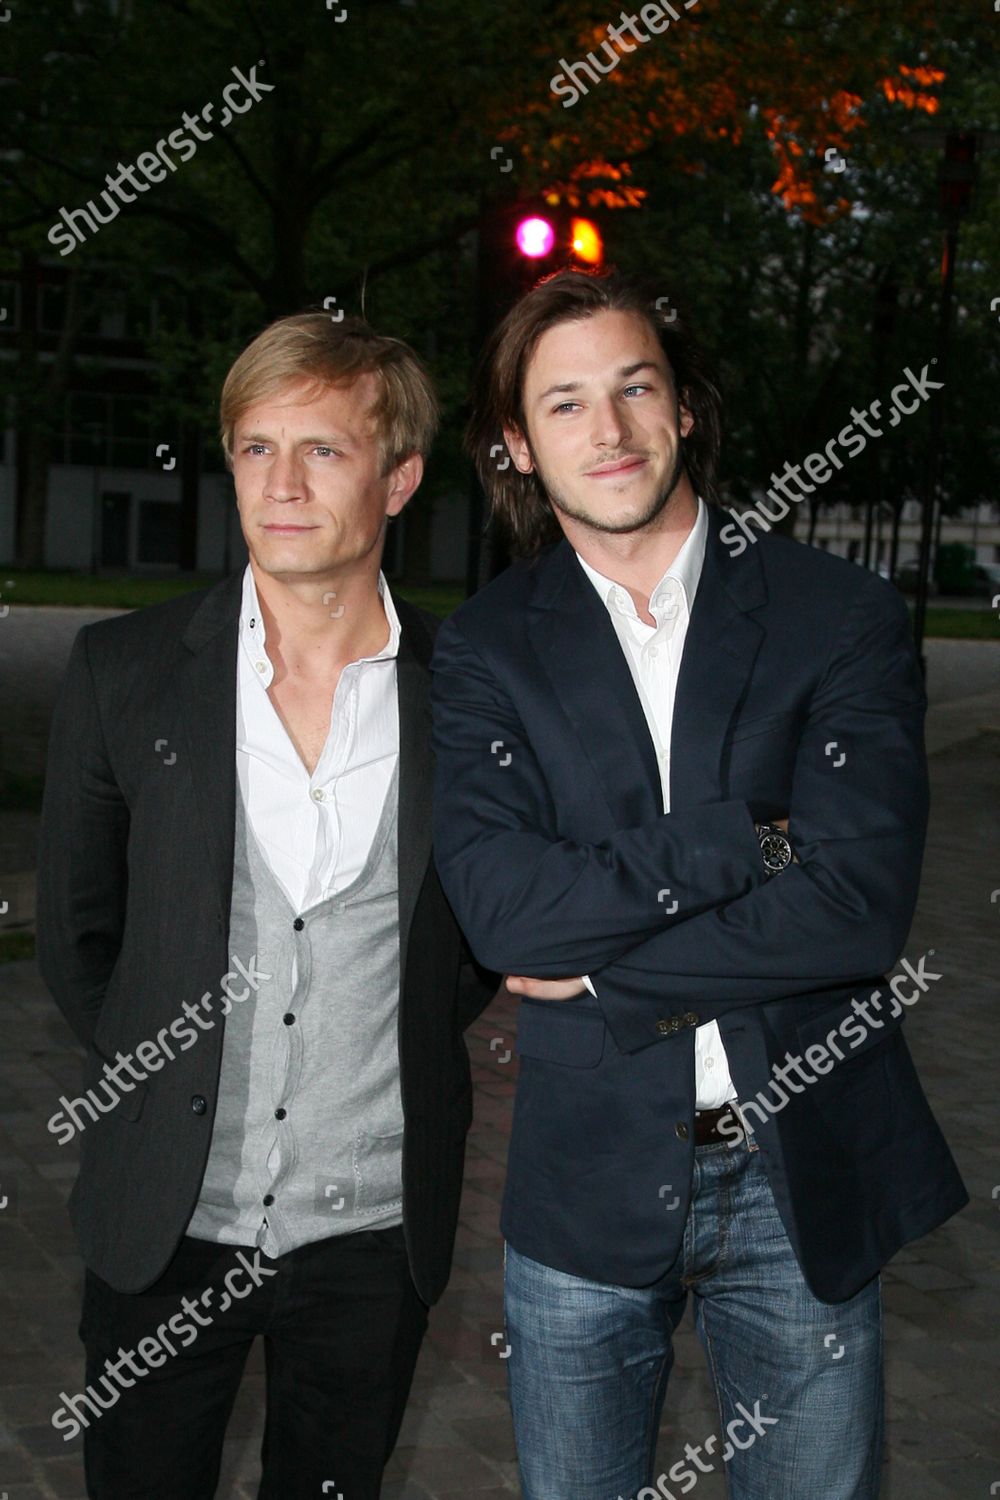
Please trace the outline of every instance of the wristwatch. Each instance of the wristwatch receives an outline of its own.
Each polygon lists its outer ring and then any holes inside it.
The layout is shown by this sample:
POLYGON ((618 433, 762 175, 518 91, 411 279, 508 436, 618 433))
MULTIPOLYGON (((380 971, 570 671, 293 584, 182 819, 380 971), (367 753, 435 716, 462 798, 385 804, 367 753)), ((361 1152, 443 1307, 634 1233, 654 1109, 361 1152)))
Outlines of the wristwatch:
POLYGON ((793 856, 792 846, 786 834, 778 827, 769 823, 756 824, 763 863, 766 877, 772 877, 781 872, 792 862, 793 856))

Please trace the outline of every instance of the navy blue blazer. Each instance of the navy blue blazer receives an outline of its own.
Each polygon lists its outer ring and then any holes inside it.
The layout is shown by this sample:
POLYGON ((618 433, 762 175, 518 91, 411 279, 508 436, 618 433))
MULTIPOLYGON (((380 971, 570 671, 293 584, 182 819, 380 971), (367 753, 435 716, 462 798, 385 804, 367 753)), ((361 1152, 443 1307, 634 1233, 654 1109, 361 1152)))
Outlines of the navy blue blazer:
POLYGON ((773 533, 734 553, 720 533, 725 513, 711 507, 706 556, 690 619, 671 726, 670 813, 664 816, 655 749, 611 619, 566 540, 535 560, 517 563, 471 599, 439 631, 432 665, 435 757, 434 851, 443 886, 474 954, 488 969, 543 977, 589 974, 597 991, 570 1002, 521 1001, 517 1036, 521 1058, 502 1222, 504 1235, 522 1254, 579 1276, 622 1285, 648 1285, 661 1276, 678 1254, 693 1170, 694 1027, 717 1018, 742 1102, 761 1096, 776 1105, 772 1069, 813 1046, 844 1054, 785 1094, 785 1104, 750 1115, 757 1143, 788 1235, 813 1293, 831 1303, 854 1294, 903 1244, 928 1232, 969 1200, 917 1078, 901 1029, 905 1006, 888 1003, 884 972, 895 964, 907 942, 920 876, 928 806, 923 720, 927 704, 905 606, 896 590, 871 572, 773 533), (799 863, 765 880, 754 821, 788 812, 799 863), (868 1026, 852 1008, 878 988, 886 998, 868 1026))

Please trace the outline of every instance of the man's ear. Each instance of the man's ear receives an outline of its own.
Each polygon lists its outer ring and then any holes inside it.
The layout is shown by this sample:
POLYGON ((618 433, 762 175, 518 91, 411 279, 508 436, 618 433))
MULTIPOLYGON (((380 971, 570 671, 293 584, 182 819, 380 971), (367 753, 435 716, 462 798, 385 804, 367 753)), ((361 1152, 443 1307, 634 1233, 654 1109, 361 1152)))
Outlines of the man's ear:
POLYGON ((418 453, 412 453, 400 462, 391 472, 385 510, 387 517, 395 517, 400 513, 420 484, 424 471, 423 457, 418 453))
POLYGON ((516 467, 520 473, 525 474, 532 472, 534 465, 528 442, 519 429, 512 427, 504 427, 503 434, 506 445, 516 467))
POLYGON ((686 388, 682 393, 678 403, 679 419, 679 429, 681 437, 687 437, 695 426, 695 419, 689 408, 685 405, 684 398, 688 395, 686 388))

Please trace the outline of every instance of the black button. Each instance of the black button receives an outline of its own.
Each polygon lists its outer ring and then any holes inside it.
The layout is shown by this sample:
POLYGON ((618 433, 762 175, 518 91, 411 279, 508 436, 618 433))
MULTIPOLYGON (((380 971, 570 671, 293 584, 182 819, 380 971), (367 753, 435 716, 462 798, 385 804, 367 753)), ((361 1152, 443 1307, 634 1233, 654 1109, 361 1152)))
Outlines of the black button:
POLYGON ((298 931, 303 929, 304 925, 304 920, 300 917, 296 917, 293 922, 293 928, 298 931))
POLYGON ((684 1122, 677 1122, 675 1126, 675 1132, 678 1138, 683 1141, 689 1139, 689 1126, 684 1122))
POLYGON ((286 1013, 283 1017, 283 1021, 286 1026, 290 1026, 295 1023, 295 1016, 291 1013, 286 1013))
POLYGON ((275 1111, 275 1118, 279 1120, 284 1120, 286 1117, 286 1109, 278 1107, 275 1111))
POLYGON ((207 1101, 204 1096, 197 1094, 191 1097, 191 1107, 194 1113, 201 1115, 205 1113, 207 1109, 207 1101))
POLYGON ((264 1206, 271 1206, 275 1200, 273 1194, 268 1193, 264 1196, 262 1200, 264 1206))
POLYGON ((658 1033, 662 1035, 668 1035, 673 1033, 677 1028, 673 1017, 669 1019, 661 1019, 657 1021, 656 1025, 658 1033))
POLYGON ((682 1018, 683 1023, 688 1026, 696 1027, 699 1023, 699 1017, 696 1013, 688 1012, 682 1018))

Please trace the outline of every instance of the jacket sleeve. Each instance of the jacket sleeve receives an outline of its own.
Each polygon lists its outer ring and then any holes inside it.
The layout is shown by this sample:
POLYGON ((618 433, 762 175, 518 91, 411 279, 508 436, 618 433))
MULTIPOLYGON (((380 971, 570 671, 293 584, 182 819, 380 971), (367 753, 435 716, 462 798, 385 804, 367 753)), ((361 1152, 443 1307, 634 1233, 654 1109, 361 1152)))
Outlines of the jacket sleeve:
POLYGON ((39 969, 58 1006, 79 1038, 87 1045, 93 1037, 104 993, 120 952, 125 917, 129 810, 109 763, 89 653, 89 626, 84 626, 76 636, 57 699, 51 724, 40 825, 37 888, 36 940, 39 969))
POLYGON ((904 601, 880 585, 864 591, 845 614, 813 697, 796 755, 790 807, 790 836, 800 861, 752 891, 636 946, 624 957, 590 976, 600 1005, 620 1047, 631 1051, 656 1039, 655 1019, 664 1013, 664 996, 690 996, 701 1021, 713 1019, 726 1009, 864 979, 893 967, 905 944, 916 903, 928 813, 927 771, 923 732, 926 698, 904 601))
POLYGON ((439 631, 433 663, 435 771, 434 839, 436 860, 443 887, 475 957, 491 971, 549 977, 577 975, 610 963, 633 947, 681 920, 660 897, 667 887, 685 890, 684 919, 750 892, 764 877, 754 820, 745 802, 734 801, 663 815, 593 845, 557 837, 555 810, 545 777, 508 693, 451 619, 439 631))

